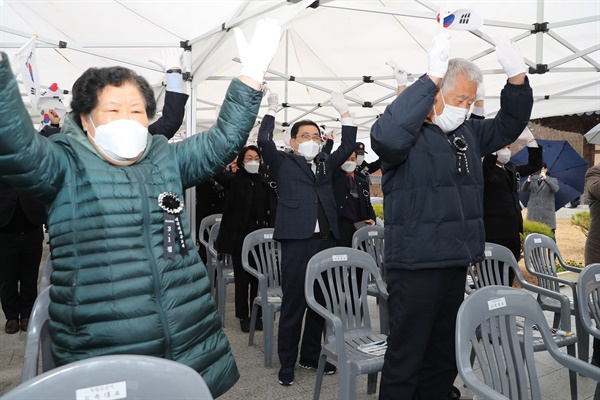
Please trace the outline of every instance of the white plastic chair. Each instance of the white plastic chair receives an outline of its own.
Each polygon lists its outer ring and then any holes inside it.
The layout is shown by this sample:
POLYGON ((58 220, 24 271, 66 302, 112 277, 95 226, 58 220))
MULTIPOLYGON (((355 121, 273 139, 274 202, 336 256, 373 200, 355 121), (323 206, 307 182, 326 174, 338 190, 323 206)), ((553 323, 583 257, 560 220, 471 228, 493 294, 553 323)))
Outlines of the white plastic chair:
POLYGON ((37 297, 32 310, 27 331, 25 334, 24 359, 21 377, 21 382, 25 382, 33 378, 38 375, 39 361, 39 355, 41 350, 42 368, 42 373, 54 369, 55 365, 51 352, 51 342, 48 325, 49 321, 50 287, 46 287, 37 297))
POLYGON ((258 279, 258 293, 253 302, 248 345, 253 345, 254 339, 255 326, 259 307, 262 307, 263 323, 264 367, 271 367, 274 337, 275 314, 280 311, 282 295, 281 282, 281 244, 273 239, 274 228, 263 228, 250 233, 244 239, 242 250, 242 266, 249 273, 258 279), (254 269, 251 264, 257 266, 254 269))
POLYGON ((231 257, 230 255, 222 253, 218 253, 215 247, 215 243, 218 236, 221 222, 217 222, 211 226, 209 238, 208 247, 209 253, 215 268, 214 273, 216 276, 216 285, 214 298, 216 298, 217 308, 222 320, 222 325, 224 328, 225 322, 226 287, 227 284, 234 283, 234 275, 231 257))
POLYGON ((502 286, 488 286, 477 290, 465 299, 458 311, 456 327, 456 355, 458 371, 465 385, 479 397, 487 399, 542 399, 533 349, 533 334, 534 330, 540 333, 552 358, 565 367, 600 382, 600 369, 569 355, 562 353, 557 346, 540 307, 531 295, 521 290, 502 286), (470 361, 469 352, 472 347, 476 356, 474 366, 470 361), (524 327, 522 336, 517 334, 519 325, 524 327), (489 337, 491 340, 480 340, 480 337, 489 337))
POLYGON ((69 400, 102 399, 137 399, 141 400, 158 399, 205 399, 209 400, 213 398, 208 387, 200 374, 188 366, 172 361, 155 357, 135 355, 111 355, 91 358, 61 366, 38 376, 21 384, 0 398, 2 400, 43 400, 54 399, 69 400))
MULTIPOLYGON (((582 324, 587 332, 597 339, 600 339, 600 263, 594 263, 587 266, 580 274, 578 281, 578 292, 577 292, 580 316, 582 324)), ((594 399, 600 399, 600 381, 596 388, 594 399)))
MULTIPOLYGON (((353 248, 366 252, 373 258, 376 263, 383 281, 385 282, 384 251, 385 245, 384 236, 385 228, 378 226, 366 226, 359 229, 353 234, 352 243, 353 248)), ((377 288, 375 281, 370 276, 368 286, 368 294, 377 298, 379 307, 380 327, 380 333, 389 334, 389 316, 387 300, 383 300, 377 288)))
MULTIPOLYGON (((538 282, 538 286, 560 293, 560 285, 562 284, 570 287, 572 294, 569 314, 575 316, 575 327, 579 337, 578 339, 577 348, 578 357, 583 361, 587 362, 589 358, 589 337, 582 325, 578 311, 577 298, 577 289, 575 284, 570 280, 559 278, 556 271, 557 263, 569 271, 580 273, 583 269, 573 267, 566 264, 560 253, 555 241, 549 237, 541 234, 534 233, 528 235, 524 241, 523 248, 525 265, 528 272, 537 278, 538 282)), ((561 308, 556 299, 540 294, 539 293, 537 300, 543 310, 554 312, 553 328, 557 328, 561 315, 561 308)))
POLYGON ((46 288, 51 285, 51 277, 53 270, 51 255, 52 254, 48 254, 43 266, 42 271, 39 277, 38 288, 38 293, 41 293, 46 288))
POLYGON ((310 259, 307 266, 305 282, 305 295, 308 306, 325 319, 325 342, 322 347, 319 359, 314 395, 314 399, 319 399, 325 364, 329 357, 338 363, 339 398, 343 400, 355 399, 356 375, 368 374, 368 393, 372 394, 376 392, 377 375, 383 366, 384 354, 387 347, 387 336, 383 334, 375 334, 372 330, 367 298, 367 285, 370 274, 374 277, 377 287, 383 298, 387 300, 388 295, 377 266, 371 256, 359 250, 345 247, 336 247, 319 252, 310 259), (315 290, 322 292, 325 304, 320 304, 315 297, 315 290), (359 280, 356 279, 359 269, 362 273, 359 280))
POLYGON ((211 291, 214 290, 215 285, 215 281, 216 259, 213 259, 209 251, 210 230, 214 224, 220 222, 222 218, 222 214, 213 214, 203 218, 201 222, 200 222, 198 242, 200 245, 199 252, 205 251, 206 257, 206 264, 207 271, 211 285, 211 291))

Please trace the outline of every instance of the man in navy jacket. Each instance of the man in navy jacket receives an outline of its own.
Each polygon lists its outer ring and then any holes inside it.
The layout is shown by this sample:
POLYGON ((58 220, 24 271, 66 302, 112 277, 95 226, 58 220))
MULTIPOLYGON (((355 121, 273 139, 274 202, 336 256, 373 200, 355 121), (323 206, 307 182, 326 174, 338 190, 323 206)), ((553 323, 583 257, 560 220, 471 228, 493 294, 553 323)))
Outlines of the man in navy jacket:
MULTIPOLYGON (((318 124, 308 120, 298 121, 291 129, 290 144, 294 151, 289 153, 278 150, 272 139, 274 127, 274 116, 278 102, 275 94, 269 95, 269 111, 262 121, 258 136, 258 144, 266 164, 277 183, 279 197, 273 238, 282 243, 282 289, 283 293, 278 336, 278 353, 281 365, 278 377, 280 384, 286 386, 293 384, 295 363, 298 356, 298 345, 302 331, 302 321, 306 313, 299 363, 302 367, 316 370, 320 351, 324 320, 307 307, 304 295, 304 284, 306 267, 309 259, 318 252, 334 246, 339 233, 332 187, 332 176, 354 150, 357 130, 349 113, 347 104, 341 94, 332 93, 332 104, 341 115, 342 129, 341 146, 329 156, 320 150, 321 134, 318 124)), ((324 373, 333 374, 336 370, 334 365, 327 363, 324 373)))
POLYGON ((457 311, 463 299, 467 265, 484 258, 483 181, 481 158, 515 141, 529 120, 533 102, 532 91, 526 78, 524 61, 515 45, 505 38, 496 39, 496 54, 509 79, 501 94, 501 108, 494 119, 466 120, 466 115, 476 96, 476 88, 482 81, 481 71, 472 63, 464 59, 449 60, 450 40, 444 33, 434 38, 429 54, 429 70, 399 95, 372 127, 370 143, 382 162, 385 223, 385 263, 390 315, 390 332, 381 380, 380 399, 446 399, 457 375, 454 336, 457 311))

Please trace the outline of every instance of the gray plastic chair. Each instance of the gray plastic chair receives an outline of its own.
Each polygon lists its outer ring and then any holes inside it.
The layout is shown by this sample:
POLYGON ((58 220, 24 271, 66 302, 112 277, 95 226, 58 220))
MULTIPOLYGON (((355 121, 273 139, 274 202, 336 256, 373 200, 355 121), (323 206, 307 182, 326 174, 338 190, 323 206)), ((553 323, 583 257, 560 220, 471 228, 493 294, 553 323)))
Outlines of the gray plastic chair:
MULTIPOLYGON (((580 274, 578 281, 578 290, 577 294, 578 298, 579 310, 582 324, 587 332, 596 338, 600 340, 600 263, 594 263, 587 266, 580 274)), ((597 384, 594 399, 600 399, 600 383, 597 384)))
POLYGON ((222 319, 222 325, 224 328, 225 322, 226 287, 227 284, 234 283, 234 276, 231 256, 223 253, 218 253, 215 247, 215 243, 219 233, 220 225, 219 221, 212 225, 210 230, 208 251, 215 268, 214 273, 216 277, 216 285, 214 298, 216 298, 218 312, 222 319))
POLYGON ((51 277, 53 270, 51 255, 52 254, 48 254, 43 266, 42 271, 39 277, 38 288, 38 293, 41 293, 46 288, 51 285, 51 277))
POLYGON ((42 367, 42 372, 46 372, 56 367, 51 352, 51 342, 48 325, 49 321, 50 287, 46 287, 37 297, 33 307, 27 331, 25 334, 24 355, 24 359, 21 377, 21 382, 25 382, 33 378, 38 375, 39 361, 40 350, 41 351, 42 367))
MULTIPOLYGON (((467 293, 470 294, 484 287, 493 285, 510 286, 509 277, 509 270, 513 270, 516 280, 523 288, 533 292, 556 300, 565 311, 561 312, 560 331, 569 332, 569 336, 556 333, 553 329, 553 339, 558 347, 567 347, 567 353, 575 358, 576 352, 575 345, 579 337, 571 332, 571 320, 569 312, 570 302, 566 296, 528 283, 522 275, 518 263, 513 254, 508 248, 494 243, 485 243, 485 260, 469 266, 467 276, 471 277, 472 289, 467 284, 467 293), (503 264, 502 273, 500 269, 503 264)), ((572 400, 577 400, 577 379, 575 371, 569 371, 571 396, 572 400)), ((541 337, 533 337, 533 352, 546 351, 545 343, 541 337)), ((523 338, 523 326, 517 323, 518 333, 523 338)), ((474 361, 475 353, 471 351, 471 362, 474 361)))
MULTIPOLYGON (((357 230, 353 235, 352 242, 352 247, 365 252, 372 256, 376 263, 383 281, 385 282, 384 251, 384 228, 379 226, 367 226, 357 230)), ((389 334, 389 317, 387 301, 382 299, 374 281, 370 276, 368 286, 368 295, 377 297, 379 306, 380 326, 380 333, 389 334)))
POLYGON ((458 371, 465 385, 477 395, 487 399, 542 399, 533 349, 533 333, 535 325, 546 343, 548 352, 559 363, 569 369, 598 381, 600 380, 600 369, 578 359, 561 352, 554 341, 543 312, 533 297, 524 291, 504 286, 488 286, 477 290, 466 298, 458 311, 456 327, 456 355, 458 371), (476 363, 472 365, 469 358, 469 351, 472 346, 476 355, 476 363), (519 324, 524 326, 523 337, 517 334, 519 324), (479 332, 492 340, 479 340, 479 332), (477 375, 473 372, 479 368, 477 375))
POLYGON ((263 323, 264 367, 271 367, 274 339, 275 314, 280 311, 282 295, 281 282, 281 244, 273 239, 274 228, 263 228, 250 233, 244 239, 242 250, 242 266, 249 273, 258 279, 258 292, 256 297, 253 301, 248 346, 252 345, 254 341, 255 326, 259 307, 262 307, 263 323), (251 267, 251 260, 256 267, 251 267))
POLYGON ((206 264, 207 271, 211 285, 211 290, 214 290, 215 284, 215 276, 216 266, 215 268, 216 259, 213 259, 209 251, 210 230, 215 223, 220 222, 222 218, 222 214, 213 214, 203 218, 200 223, 199 232, 199 236, 197 239, 200 245, 199 252, 204 251, 206 255, 207 265, 206 264))
POLYGON ((200 374, 188 366, 172 361, 160 358, 136 355, 111 355, 91 358, 61 366, 23 383, 1 397, 2 400, 46 400, 51 399, 72 400, 95 399, 137 399, 141 400, 152 399, 213 399, 211 393, 200 374))
POLYGON ((305 282, 305 295, 308 306, 325 319, 325 342, 322 347, 319 360, 314 395, 314 399, 319 399, 325 364, 328 357, 338 362, 339 398, 344 400, 355 399, 356 375, 368 374, 368 394, 376 393, 377 373, 383 368, 384 354, 370 354, 359 349, 364 346, 382 343, 379 350, 385 350, 387 337, 383 334, 375 334, 372 330, 367 298, 367 286, 369 274, 373 276, 382 297, 387 300, 388 294, 376 264, 372 257, 360 250, 344 247, 336 247, 319 252, 310 259, 307 266, 305 282), (323 294, 325 304, 320 304, 315 297, 315 291, 323 294), (361 280, 357 282, 357 273, 361 269, 361 280))
MULTIPOLYGON (((538 282, 538 286, 560 293, 560 283, 571 287, 572 295, 569 313, 575 316, 575 327, 579 337, 577 345, 578 357, 583 361, 588 362, 589 358, 589 336, 583 328, 578 311, 577 298, 577 289, 575 284, 570 280, 559 278, 556 271, 556 264, 559 264, 569 271, 580 273, 582 269, 570 266, 565 263, 554 240, 544 235, 534 233, 528 235, 524 241, 523 248, 525 265, 528 272, 537 278, 538 282)), ((543 310, 554 312, 553 328, 557 328, 561 316, 561 308, 556 299, 540 294, 539 293, 537 300, 543 310)))

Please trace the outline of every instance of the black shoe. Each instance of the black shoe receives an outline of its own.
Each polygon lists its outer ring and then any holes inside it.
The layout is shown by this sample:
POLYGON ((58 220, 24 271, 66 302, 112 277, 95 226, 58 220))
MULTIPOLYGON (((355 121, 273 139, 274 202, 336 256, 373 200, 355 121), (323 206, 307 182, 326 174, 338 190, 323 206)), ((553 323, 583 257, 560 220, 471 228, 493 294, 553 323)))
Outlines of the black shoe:
POLYGON ((248 318, 240 318, 240 324, 242 333, 243 332, 249 332, 250 330, 250 319, 248 318))
POLYGON ((454 385, 448 394, 448 399, 455 400, 459 400, 461 397, 461 393, 459 389, 455 386, 454 385))
POLYGON ((6 322, 5 327, 5 332, 8 334, 14 334, 18 332, 19 332, 20 328, 18 319, 11 319, 6 322))
MULTIPOLYGON (((331 375, 336 373, 337 369, 337 367, 332 364, 326 361, 324 369, 324 374, 327 375, 331 375)), ((300 365, 302 368, 316 370, 318 369, 318 364, 300 362, 300 365)))
POLYGON ((279 371, 278 376, 278 381, 280 385, 287 386, 291 386, 294 382, 294 369, 293 367, 285 368, 282 367, 279 371))
POLYGON ((263 322, 262 318, 258 318, 256 321, 255 326, 255 330, 258 331, 263 331, 263 322))

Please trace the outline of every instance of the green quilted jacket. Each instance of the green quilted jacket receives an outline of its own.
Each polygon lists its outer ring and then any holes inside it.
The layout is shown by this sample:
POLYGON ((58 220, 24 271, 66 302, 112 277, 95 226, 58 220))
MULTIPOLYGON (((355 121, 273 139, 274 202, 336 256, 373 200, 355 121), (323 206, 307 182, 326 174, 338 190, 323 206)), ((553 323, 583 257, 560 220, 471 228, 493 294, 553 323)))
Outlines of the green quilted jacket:
MULTIPOLYGON (((23 104, 5 54, 0 69, 0 178, 13 187, 36 195, 48 204, 50 245, 52 250, 54 272, 52 276, 50 315, 50 332, 53 343, 52 352, 57 365, 61 365, 90 357, 111 354, 140 354, 167 358, 186 364, 201 373, 215 397, 227 391, 240 377, 210 291, 206 270, 195 249, 183 257, 177 243, 175 259, 163 259, 163 213, 156 200, 162 192, 172 192, 183 198, 184 190, 221 171, 246 141, 256 117, 262 94, 235 79, 231 84, 216 124, 210 130, 175 144, 169 144, 163 136, 149 136, 147 149, 141 159, 132 166, 115 166, 104 160, 68 115, 61 133, 48 140, 37 133, 23 104)), ((181 217, 187 248, 194 249, 186 214, 182 212, 181 217)))

